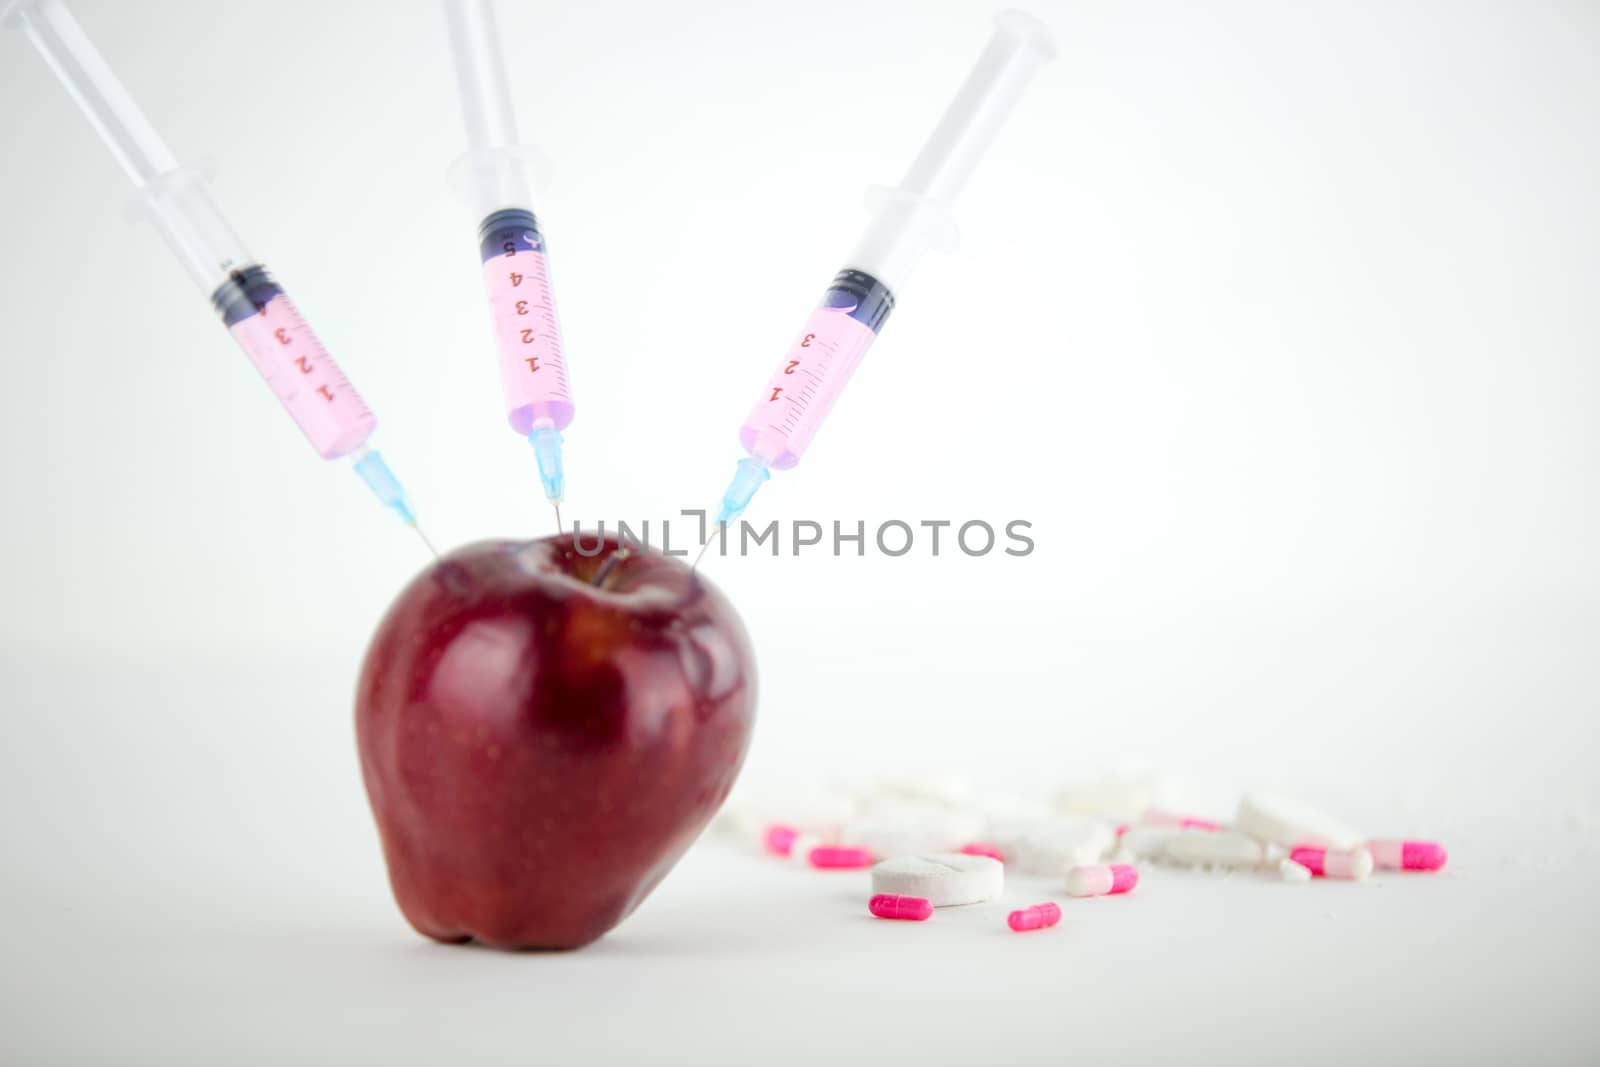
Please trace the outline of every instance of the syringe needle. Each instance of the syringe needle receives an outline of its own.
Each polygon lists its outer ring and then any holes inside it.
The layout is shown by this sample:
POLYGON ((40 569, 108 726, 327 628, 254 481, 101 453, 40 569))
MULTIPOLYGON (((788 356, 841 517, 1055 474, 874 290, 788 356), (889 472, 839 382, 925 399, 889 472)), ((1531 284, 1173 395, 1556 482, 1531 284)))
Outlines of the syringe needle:
POLYGON ((558 535, 565 529, 563 527, 559 503, 553 503, 557 523, 558 535))
POLYGON ((715 537, 709 537, 702 545, 691 566, 691 572, 697 570, 698 566, 710 545, 715 537))
POLYGON ((413 522, 411 526, 430 553, 437 560, 439 557, 439 553, 434 545, 417 523, 413 522))

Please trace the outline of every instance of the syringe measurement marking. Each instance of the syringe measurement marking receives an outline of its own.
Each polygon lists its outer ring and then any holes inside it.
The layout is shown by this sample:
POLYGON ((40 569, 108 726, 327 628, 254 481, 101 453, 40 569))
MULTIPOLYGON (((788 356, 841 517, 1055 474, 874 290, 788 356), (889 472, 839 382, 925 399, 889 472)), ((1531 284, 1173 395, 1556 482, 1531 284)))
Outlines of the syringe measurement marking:
POLYGON ((370 414, 364 402, 305 322, 297 307, 281 291, 257 309, 257 316, 266 324, 269 319, 269 308, 276 304, 287 324, 271 328, 271 335, 279 346, 289 350, 281 353, 287 363, 287 368, 270 366, 263 368, 264 378, 286 404, 301 396, 301 385, 312 386, 312 392, 330 404, 340 398, 335 393, 347 393, 355 399, 357 415, 365 416, 370 414), (291 368, 303 375, 318 375, 326 380, 319 382, 314 378, 306 380, 283 376, 280 371, 291 368), (297 351, 303 348, 310 352, 297 351))
MULTIPOLYGON (((559 330, 555 316, 553 300, 549 298, 547 281, 543 276, 542 254, 536 249, 519 249, 514 241, 505 241, 502 246, 504 250, 503 258, 512 259, 526 251, 541 256, 534 269, 536 280, 546 282, 543 286, 535 285, 533 293, 528 299, 512 301, 511 311, 518 317, 533 316, 533 328, 518 327, 513 319, 510 325, 521 345, 534 345, 543 340, 549 341, 553 351, 522 358, 530 375, 551 369, 550 357, 554 356, 552 376, 555 384, 551 390, 551 399, 570 401, 569 386, 559 346, 559 330)), ((521 288, 523 281, 529 279, 529 273, 507 270, 506 278, 513 289, 521 288)))
MULTIPOLYGON (((768 422, 769 428, 780 431, 791 431, 795 429, 815 395, 837 351, 837 346, 833 341, 823 340, 817 342, 816 347, 821 350, 820 365, 815 368, 807 367, 800 369, 809 379, 805 385, 794 388, 785 403, 785 414, 779 423, 768 422)), ((804 360, 791 360, 785 369, 784 374, 794 374, 804 360)), ((808 333, 802 339, 798 347, 809 348, 816 339, 816 334, 808 333)), ((774 395, 771 401, 778 401, 782 397, 774 395)))

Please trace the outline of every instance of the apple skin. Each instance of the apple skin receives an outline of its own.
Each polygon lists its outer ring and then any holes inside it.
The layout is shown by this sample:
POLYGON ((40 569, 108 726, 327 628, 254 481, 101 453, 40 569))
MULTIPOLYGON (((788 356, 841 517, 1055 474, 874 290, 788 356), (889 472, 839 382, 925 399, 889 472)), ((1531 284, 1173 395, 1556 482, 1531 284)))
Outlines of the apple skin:
MULTIPOLYGON (((746 753, 757 699, 754 657, 744 627, 724 595, 680 560, 608 538, 596 554, 579 554, 571 534, 531 542, 485 541, 455 550, 416 576, 389 608, 367 650, 357 694, 356 724, 363 775, 397 903, 411 926, 429 938, 510 948, 571 949, 594 941, 631 913, 670 870, 724 802, 746 753)), ((584 535, 583 552, 594 553, 596 535, 584 535)))

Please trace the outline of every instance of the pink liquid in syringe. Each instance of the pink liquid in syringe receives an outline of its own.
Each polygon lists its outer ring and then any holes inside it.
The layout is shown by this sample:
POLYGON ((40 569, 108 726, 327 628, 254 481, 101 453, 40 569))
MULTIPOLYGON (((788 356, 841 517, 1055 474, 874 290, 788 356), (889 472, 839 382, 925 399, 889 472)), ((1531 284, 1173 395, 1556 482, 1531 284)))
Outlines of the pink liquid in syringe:
POLYGON ((847 270, 840 273, 769 380, 760 399, 755 403, 740 430, 740 441, 745 450, 774 469, 785 470, 797 464, 893 308, 894 298, 885 285, 862 271, 847 270))
POLYGON ((331 459, 346 455, 365 443, 376 427, 376 418, 297 310, 263 268, 256 265, 235 273, 212 297, 232 335, 321 457, 331 459))
POLYGON ((519 209, 508 209, 489 216, 480 227, 480 248, 484 278, 489 296, 509 422, 515 431, 525 436, 539 428, 565 429, 574 415, 555 304, 552 297, 542 239, 532 213, 519 209))

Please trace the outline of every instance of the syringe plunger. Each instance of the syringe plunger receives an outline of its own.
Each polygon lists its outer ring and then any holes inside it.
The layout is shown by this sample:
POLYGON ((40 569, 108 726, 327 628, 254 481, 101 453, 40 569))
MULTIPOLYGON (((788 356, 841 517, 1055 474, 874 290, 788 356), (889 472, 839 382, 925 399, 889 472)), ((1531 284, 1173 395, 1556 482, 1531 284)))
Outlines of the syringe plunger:
POLYGON ((1053 58, 1056 49, 1045 24, 1023 11, 1009 10, 997 15, 993 36, 897 188, 874 188, 868 195, 873 217, 846 265, 873 275, 898 295, 921 255, 930 248, 954 246, 956 231, 951 206, 1039 66, 1053 58))

